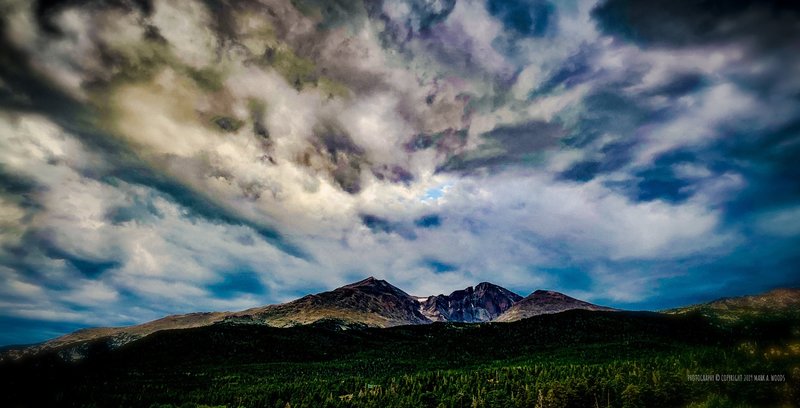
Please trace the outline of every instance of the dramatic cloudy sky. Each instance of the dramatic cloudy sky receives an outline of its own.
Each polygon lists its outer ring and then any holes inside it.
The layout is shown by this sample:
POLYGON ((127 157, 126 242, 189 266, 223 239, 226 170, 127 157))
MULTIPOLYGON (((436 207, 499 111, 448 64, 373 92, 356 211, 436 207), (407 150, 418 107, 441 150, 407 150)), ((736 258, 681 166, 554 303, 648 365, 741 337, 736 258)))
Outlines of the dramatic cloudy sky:
POLYGON ((791 1, 478 0, 251 0, 205 1, 137 0, 0 0, 0 345, 39 341, 85 326, 134 324, 169 314, 205 310, 233 310, 282 301, 375 275, 417 295, 444 293, 483 281, 492 281, 524 295, 543 287, 620 308, 657 309, 800 284, 800 14, 791 1))

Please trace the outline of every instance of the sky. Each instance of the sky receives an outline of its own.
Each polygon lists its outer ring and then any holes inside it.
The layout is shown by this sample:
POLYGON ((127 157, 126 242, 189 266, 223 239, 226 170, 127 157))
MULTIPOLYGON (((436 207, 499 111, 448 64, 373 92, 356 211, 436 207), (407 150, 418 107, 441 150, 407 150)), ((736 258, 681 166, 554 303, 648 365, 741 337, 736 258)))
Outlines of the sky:
POLYGON ((800 27, 800 12, 792 1, 478 0, 230 0, 223 2, 208 0, 0 0, 0 345, 38 342, 84 327, 134 324, 177 313, 232 310, 283 302, 375 275, 416 296, 446 293, 488 280, 525 296, 538 288, 556 290, 590 302, 626 309, 652 310, 800 285, 800 27))

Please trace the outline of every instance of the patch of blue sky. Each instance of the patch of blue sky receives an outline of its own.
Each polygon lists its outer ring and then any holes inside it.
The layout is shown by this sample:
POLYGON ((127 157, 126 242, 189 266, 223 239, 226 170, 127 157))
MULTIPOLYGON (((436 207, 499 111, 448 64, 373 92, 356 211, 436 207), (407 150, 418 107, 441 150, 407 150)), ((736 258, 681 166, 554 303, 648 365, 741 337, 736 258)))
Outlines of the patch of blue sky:
POLYGON ((447 191, 453 186, 453 182, 445 182, 447 183, 442 183, 434 187, 427 190, 421 198, 420 200, 424 202, 428 202, 437 201, 446 195, 447 191))

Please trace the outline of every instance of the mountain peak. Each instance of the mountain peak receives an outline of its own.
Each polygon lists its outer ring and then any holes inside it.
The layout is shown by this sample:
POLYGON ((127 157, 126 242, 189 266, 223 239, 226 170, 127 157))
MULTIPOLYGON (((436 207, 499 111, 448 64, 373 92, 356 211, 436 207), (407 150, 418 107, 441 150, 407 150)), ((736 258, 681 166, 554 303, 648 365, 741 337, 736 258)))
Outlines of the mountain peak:
POLYGON ((550 290, 540 290, 533 291, 527 298, 531 298, 542 299, 546 298, 563 299, 569 299, 576 300, 576 299, 559 292, 550 290))
POLYGON ((353 323, 376 327, 430 323, 420 312, 418 301, 403 291, 384 280, 371 277, 329 291, 307 296, 288 303, 263 307, 236 314, 230 321, 241 322, 245 321, 282 327, 309 324, 326 319, 349 324, 353 323))
POLYGON ((422 313, 429 319, 435 321, 482 322, 493 320, 510 308, 516 302, 522 299, 522 297, 506 289, 488 282, 482 282, 473 287, 469 286, 464 289, 455 291, 448 295, 440 294, 420 301, 422 313))
POLYGON ((492 283, 484 281, 485 282, 481 282, 474 286, 474 288, 476 291, 478 290, 490 288, 499 288, 504 290, 508 290, 500 286, 492 283))
POLYGON ((384 280, 371 276, 355 283, 348 284, 333 290, 336 291, 344 291, 355 290, 374 294, 383 293, 387 293, 398 296, 412 298, 407 293, 395 286, 384 280))
POLYGON ((496 320, 499 321, 512 321, 519 320, 538 315, 557 313, 568 310, 577 309, 600 311, 612 311, 616 309, 600 306, 573 298, 557 291, 545 290, 537 290, 518 302, 496 320))
POLYGON ((386 285, 390 285, 387 281, 378 279, 373 276, 368 277, 359 281, 342 286, 345 287, 356 287, 363 286, 386 285))

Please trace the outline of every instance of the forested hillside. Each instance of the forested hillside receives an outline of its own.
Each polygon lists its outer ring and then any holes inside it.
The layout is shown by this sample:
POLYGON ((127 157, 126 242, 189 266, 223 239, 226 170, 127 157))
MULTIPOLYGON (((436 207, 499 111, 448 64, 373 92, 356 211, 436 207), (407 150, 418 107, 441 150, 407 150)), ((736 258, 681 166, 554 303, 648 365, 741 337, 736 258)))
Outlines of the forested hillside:
POLYGON ((356 327, 344 330, 339 322, 323 322, 311 326, 284 328, 222 324, 201 328, 160 332, 111 352, 102 342, 87 346, 89 358, 77 363, 65 363, 56 353, 7 364, 0 368, 5 406, 143 406, 350 407, 656 407, 796 406, 800 404, 798 339, 788 324, 776 326, 773 322, 754 332, 761 322, 752 320, 749 331, 714 326, 698 315, 670 316, 652 313, 571 311, 508 323, 471 325, 450 323, 380 329, 356 327), (689 376, 709 374, 765 374, 768 381, 692 381, 689 376))

